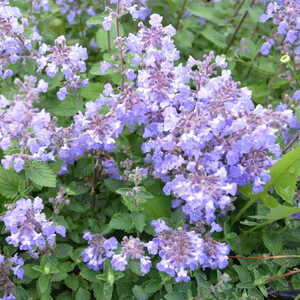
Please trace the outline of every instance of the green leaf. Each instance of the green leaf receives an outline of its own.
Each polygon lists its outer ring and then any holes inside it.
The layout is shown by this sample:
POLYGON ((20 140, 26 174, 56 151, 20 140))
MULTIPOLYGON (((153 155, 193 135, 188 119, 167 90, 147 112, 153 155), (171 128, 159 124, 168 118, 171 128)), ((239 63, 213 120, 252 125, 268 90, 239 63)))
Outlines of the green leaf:
POLYGON ((148 299, 148 295, 147 294, 141 286, 139 286, 135 285, 132 290, 133 293, 136 298, 136 299, 141 300, 148 299))
POLYGON ((76 300, 90 300, 90 295, 89 291, 86 290, 82 288, 79 288, 79 289, 76 294, 75 299, 76 300))
POLYGON ((248 282, 252 280, 251 274, 250 273, 247 269, 247 268, 244 267, 239 265, 233 265, 234 270, 236 271, 238 275, 241 282, 248 282))
POLYGON ((295 111, 295 114, 297 122, 300 123, 300 105, 298 105, 295 111))
POLYGON ((133 188, 121 188, 116 191, 116 192, 122 196, 122 202, 126 205, 129 210, 133 212, 136 211, 140 211, 148 200, 153 198, 153 195, 149 192, 143 187, 139 187, 138 191, 133 190, 133 188))
POLYGON ((300 208, 298 207, 291 207, 280 205, 276 206, 278 207, 272 208, 270 209, 270 213, 265 216, 267 217, 264 217, 272 222, 285 218, 286 218, 296 213, 300 212, 300 208))
POLYGON ((64 281, 64 282, 68 288, 69 287, 71 290, 76 291, 78 289, 79 285, 78 275, 77 277, 75 274, 72 274, 68 276, 64 281))
POLYGON ((24 196, 25 192, 25 180, 24 175, 15 173, 12 169, 7 170, 1 167, 0 168, 0 194, 4 196, 5 198, 10 199, 15 199, 19 197, 20 196, 24 196))
POLYGON ((143 287, 145 292, 150 296, 152 295, 161 289, 162 285, 162 284, 161 280, 156 279, 152 279, 143 283, 143 287))
POLYGON ((88 100, 94 100, 99 97, 99 96, 103 89, 103 83, 92 83, 94 82, 90 83, 89 84, 86 88, 82 88, 80 91, 80 95, 88 100))
POLYGON ((90 17, 87 21, 88 24, 93 25, 101 25, 104 19, 104 15, 100 15, 102 16, 94 16, 90 17))
POLYGON ((128 213, 116 213, 118 214, 114 214, 109 224, 109 227, 113 229, 120 230, 124 230, 127 232, 128 232, 132 229, 133 225, 132 218, 130 214, 128 213))
POLYGON ((224 35, 221 33, 215 30, 213 26, 209 24, 204 28, 204 29, 200 31, 200 34, 206 39, 214 44, 219 48, 222 49, 226 48, 226 44, 225 42, 224 35))
POLYGON ((266 230, 268 231, 264 231, 263 236, 263 240, 264 244, 269 251, 273 254, 276 255, 281 253, 283 247, 282 234, 274 231, 266 230))
POLYGON ((133 220, 134 225, 138 232, 142 233, 146 224, 145 223, 145 217, 143 212, 133 212, 132 218, 133 220))
POLYGON ((44 275, 44 274, 40 276, 37 282, 40 293, 43 294, 50 288, 50 280, 51 276, 49 275, 44 275))
POLYGON ((55 249, 53 253, 54 256, 58 258, 65 258, 71 255, 72 251, 73 251, 73 247, 71 245, 64 243, 60 244, 57 244, 55 249))
POLYGON ((47 164, 47 163, 36 161, 32 161, 26 166, 25 170, 26 174, 32 181, 38 185, 48 187, 56 187, 56 175, 53 171, 47 164))
POLYGON ((33 269, 33 266, 35 265, 29 264, 25 264, 23 267, 25 276, 30 278, 31 279, 37 279, 40 275, 41 274, 37 271, 33 269))
POLYGON ((209 21, 219 26, 223 26, 225 25, 224 20, 224 14, 220 13, 221 12, 214 7, 207 7, 197 4, 193 4, 189 6, 187 10, 195 16, 204 18, 209 21))
POLYGON ((97 282, 98 280, 96 276, 97 276, 97 273, 94 271, 90 269, 84 264, 81 264, 79 265, 80 269, 80 276, 87 280, 91 282, 97 282))

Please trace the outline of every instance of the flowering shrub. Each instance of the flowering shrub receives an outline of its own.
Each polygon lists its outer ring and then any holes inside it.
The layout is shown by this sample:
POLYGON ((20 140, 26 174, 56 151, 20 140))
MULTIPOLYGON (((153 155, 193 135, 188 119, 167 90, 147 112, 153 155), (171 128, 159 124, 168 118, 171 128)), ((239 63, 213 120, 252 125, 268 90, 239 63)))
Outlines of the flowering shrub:
POLYGON ((0 1, 0 160, 1 228, 0 263, 0 299, 233 299, 262 299, 299 285, 300 240, 296 236, 299 228, 299 112, 299 1, 237 1, 160 1, 145 0, 83 1, 6 1, 0 1), (263 24, 272 19, 272 28, 263 24))

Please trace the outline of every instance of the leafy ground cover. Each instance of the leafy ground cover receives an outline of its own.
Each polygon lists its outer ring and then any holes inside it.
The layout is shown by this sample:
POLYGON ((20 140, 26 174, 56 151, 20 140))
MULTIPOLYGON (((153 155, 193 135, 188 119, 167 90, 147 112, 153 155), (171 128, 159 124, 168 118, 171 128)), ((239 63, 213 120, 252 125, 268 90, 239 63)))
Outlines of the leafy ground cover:
POLYGON ((299 204, 300 152, 299 141, 300 105, 299 71, 300 53, 300 2, 296 0, 257 1, 243 0, 204 1, 196 0, 107 0, 103 1, 39 0, 0 1, 0 232, 0 299, 12 300, 85 299, 107 300, 144 299, 188 300, 213 299, 298 299, 300 295, 300 209, 299 204))

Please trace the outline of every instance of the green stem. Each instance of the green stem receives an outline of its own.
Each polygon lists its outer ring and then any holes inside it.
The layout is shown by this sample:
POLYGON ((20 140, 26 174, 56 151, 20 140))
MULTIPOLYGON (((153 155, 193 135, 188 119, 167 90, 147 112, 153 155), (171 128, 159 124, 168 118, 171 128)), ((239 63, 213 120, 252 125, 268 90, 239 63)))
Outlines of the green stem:
POLYGON ((232 226, 238 221, 248 208, 254 204, 257 199, 257 197, 256 199, 255 197, 247 201, 247 203, 245 205, 234 218, 231 224, 231 226, 232 226))
POLYGON ((185 8, 187 4, 188 0, 183 0, 181 8, 178 13, 177 19, 175 27, 176 31, 177 29, 178 31, 179 27, 182 17, 184 14, 185 8))
MULTIPOLYGON (((110 31, 111 30, 107 31, 107 40, 108 50, 110 53, 111 49, 111 42, 110 31)), ((105 0, 105 10, 108 6, 109 8, 109 0, 105 0)))

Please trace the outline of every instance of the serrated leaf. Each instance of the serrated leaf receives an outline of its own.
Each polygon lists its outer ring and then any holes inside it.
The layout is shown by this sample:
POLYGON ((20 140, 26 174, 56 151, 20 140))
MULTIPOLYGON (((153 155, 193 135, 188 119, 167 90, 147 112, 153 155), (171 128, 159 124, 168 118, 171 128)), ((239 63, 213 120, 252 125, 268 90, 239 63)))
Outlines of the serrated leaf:
POLYGON ((79 282, 78 277, 74 274, 72 274, 68 276, 64 281, 67 287, 68 287, 72 290, 75 291, 77 290, 79 286, 79 282))
POLYGON ((38 286, 39 289, 41 294, 43 294, 49 289, 50 285, 50 275, 43 275, 45 274, 41 275, 37 282, 38 286))
POLYGON ((263 236, 263 240, 264 244, 269 251, 273 254, 276 255, 281 253, 283 246, 282 236, 280 233, 271 231, 264 231, 263 236))
POLYGON ((133 220, 134 225, 138 232, 142 233, 146 224, 145 221, 145 217, 143 212, 133 212, 132 218, 133 220))
POLYGON ((82 288, 79 288, 79 289, 76 294, 75 299, 76 300, 90 300, 90 295, 89 291, 86 290, 82 288))
POLYGON ((194 15, 194 16, 201 17, 219 26, 225 25, 224 20, 224 16, 220 11, 215 9, 215 7, 209 7, 201 6, 198 4, 193 4, 189 6, 187 10, 188 11, 194 15))
POLYGON ((215 30, 213 26, 209 25, 207 25, 204 29, 200 31, 200 34, 206 38, 204 39, 206 39, 214 44, 219 48, 223 49, 226 48, 226 44, 225 42, 224 35, 221 33, 215 30))
POLYGON ((245 267, 238 265, 233 265, 234 270, 236 271, 238 275, 241 282, 248 282, 252 280, 251 274, 250 273, 245 267))
POLYGON ((127 232, 129 232, 132 228, 133 224, 131 215, 128 213, 116 213, 118 214, 114 214, 109 224, 109 227, 113 229, 120 230, 124 230, 127 232))
POLYGON ((91 282, 97 282, 98 280, 96 276, 97 276, 97 273, 94 271, 90 269, 85 265, 84 264, 80 264, 80 276, 87 280, 91 282))
POLYGON ((64 243, 60 244, 57 244, 53 253, 54 256, 58 258, 65 258, 71 255, 72 251, 73 251, 73 247, 71 245, 64 243))
POLYGON ((38 185, 48 187, 56 187, 56 175, 53 171, 47 164, 47 163, 36 161, 31 161, 27 166, 25 170, 26 174, 29 178, 31 180, 38 185))
POLYGON ((0 171, 0 194, 4 196, 5 198, 10 199, 15 199, 19 196, 17 195, 24 196, 25 190, 25 179, 23 175, 15 173, 12 169, 8 170, 3 169, 1 166, 0 171))
POLYGON ((89 84, 86 88, 82 88, 80 91, 80 95, 88 100, 94 100, 99 97, 99 96, 103 89, 103 83, 89 83, 89 84))

